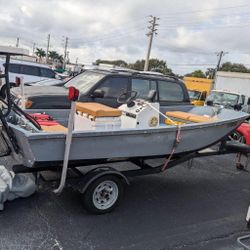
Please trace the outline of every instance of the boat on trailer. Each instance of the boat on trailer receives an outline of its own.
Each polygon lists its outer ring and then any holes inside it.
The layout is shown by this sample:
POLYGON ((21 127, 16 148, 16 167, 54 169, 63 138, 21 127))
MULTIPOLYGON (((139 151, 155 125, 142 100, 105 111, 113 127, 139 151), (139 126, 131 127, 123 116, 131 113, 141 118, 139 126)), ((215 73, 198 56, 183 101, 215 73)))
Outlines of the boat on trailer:
POLYGON ((87 209, 97 214, 109 212, 119 203, 123 190, 123 183, 129 183, 128 177, 138 175, 157 173, 174 166, 184 161, 197 157, 229 153, 242 152, 246 153, 250 152, 249 147, 244 145, 223 143, 225 138, 250 116, 246 113, 224 109, 216 109, 209 107, 196 107, 187 112, 174 111, 163 115, 159 110, 159 104, 154 102, 154 92, 150 93, 148 100, 137 99, 137 93, 123 93, 119 98, 121 105, 118 110, 97 103, 77 103, 77 90, 73 89, 69 96, 72 101, 71 113, 68 120, 60 116, 61 113, 56 110, 52 110, 46 115, 43 110, 32 114, 21 109, 11 100, 8 78, 8 67, 9 57, 17 52, 2 51, 1 54, 6 56, 6 63, 5 72, 2 76, 5 80, 7 86, 6 91, 7 100, 0 99, 2 106, 0 110, 1 130, 1 151, 10 152, 21 160, 21 165, 13 166, 14 172, 38 172, 50 169, 62 169, 60 182, 59 193, 63 189, 67 176, 68 168, 73 168, 78 175, 77 180, 73 186, 84 194, 84 202, 87 209), (129 161, 137 165, 137 169, 122 171, 107 166, 95 167, 89 171, 76 167, 82 167, 104 163, 116 162, 129 161), (146 163, 146 159, 166 157, 164 164, 156 167, 152 167, 146 163), (222 141, 222 146, 216 151, 202 154, 201 150, 222 141), (164 122, 160 123, 160 116, 164 117, 164 122), (64 127, 68 122, 68 128, 64 127))

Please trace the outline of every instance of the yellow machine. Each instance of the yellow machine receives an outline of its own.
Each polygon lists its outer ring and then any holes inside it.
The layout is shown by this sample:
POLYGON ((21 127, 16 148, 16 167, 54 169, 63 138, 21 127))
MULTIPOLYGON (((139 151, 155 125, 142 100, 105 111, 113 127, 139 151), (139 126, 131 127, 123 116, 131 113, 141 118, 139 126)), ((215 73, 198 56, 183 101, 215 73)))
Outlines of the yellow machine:
POLYGON ((207 95, 208 95, 212 87, 213 80, 211 79, 202 78, 190 77, 184 77, 184 82, 188 90, 191 101, 193 105, 198 106, 203 106, 207 95))

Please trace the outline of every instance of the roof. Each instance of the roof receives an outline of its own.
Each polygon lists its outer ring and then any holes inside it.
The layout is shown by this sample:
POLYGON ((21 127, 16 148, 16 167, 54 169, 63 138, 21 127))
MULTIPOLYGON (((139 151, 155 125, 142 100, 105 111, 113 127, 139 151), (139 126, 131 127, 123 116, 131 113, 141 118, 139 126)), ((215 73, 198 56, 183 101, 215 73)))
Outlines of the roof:
POLYGON ((234 91, 226 90, 221 90, 223 89, 219 90, 213 90, 210 92, 220 92, 232 94, 236 95, 240 95, 241 94, 234 91))
POLYGON ((207 83, 211 84, 213 80, 213 79, 202 78, 192 77, 184 77, 184 82, 187 81, 195 82, 200 83, 207 83))
POLYGON ((174 76, 166 75, 157 72, 151 71, 139 71, 131 69, 119 67, 115 68, 108 68, 96 67, 92 69, 90 69, 90 71, 94 71, 101 72, 108 74, 114 74, 132 76, 137 76, 148 77, 158 79, 170 79, 180 81, 182 80, 174 76))
POLYGON ((29 53, 29 51, 25 49, 19 48, 8 46, 0 46, 0 55, 7 55, 5 54, 14 55, 28 55, 29 53))
POLYGON ((188 90, 194 90, 202 92, 205 91, 208 93, 210 92, 212 85, 213 80, 211 79, 202 78, 188 77, 184 77, 184 82, 188 90))
MULTIPOLYGON (((32 66, 36 66, 42 68, 51 68, 48 65, 35 62, 31 61, 24 60, 18 59, 12 59, 11 57, 10 62, 12 64, 27 65, 32 66)), ((0 58, 0 67, 2 63, 4 66, 5 60, 6 59, 0 58)))
POLYGON ((217 70, 216 77, 220 76, 221 77, 239 78, 250 79, 250 73, 233 72, 219 71, 218 71, 217 70))

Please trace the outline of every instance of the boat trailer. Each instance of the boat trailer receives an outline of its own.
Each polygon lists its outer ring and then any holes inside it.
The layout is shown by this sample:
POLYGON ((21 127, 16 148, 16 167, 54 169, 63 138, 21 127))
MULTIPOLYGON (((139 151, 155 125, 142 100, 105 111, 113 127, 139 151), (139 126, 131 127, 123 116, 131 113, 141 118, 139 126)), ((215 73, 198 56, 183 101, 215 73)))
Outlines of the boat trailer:
MULTIPOLYGON (((91 213, 100 214, 106 213, 112 211, 119 203, 123 195, 125 186, 130 184, 130 179, 134 177, 139 176, 163 173, 176 166, 185 162, 188 162, 190 166, 195 158, 214 156, 229 154, 236 154, 236 168, 239 170, 244 170, 247 165, 237 161, 243 156, 247 159, 250 152, 250 147, 242 143, 224 140, 224 141, 209 148, 204 149, 200 151, 175 156, 168 162, 167 166, 163 169, 168 158, 164 157, 165 156, 159 157, 115 159, 107 159, 91 161, 79 162, 69 161, 68 168, 68 172, 66 184, 83 195, 83 200, 85 208, 91 213), (119 170, 119 167, 110 166, 121 162, 133 164, 133 169, 127 169, 119 170), (156 166, 151 165, 148 161, 154 159, 161 160, 161 163, 156 166), (110 207, 109 201, 115 203, 110 207)), ((36 178, 37 184, 41 178, 46 182, 46 174, 44 179, 44 173, 61 173, 63 162, 60 163, 50 165, 38 164, 33 168, 26 167, 22 165, 14 165, 12 170, 16 173, 33 173, 36 178)), ((52 180, 60 182, 60 177, 52 180)))
MULTIPOLYGON (((68 156, 64 158, 64 161, 58 162, 50 162, 36 163, 32 168, 21 165, 14 165, 12 169, 15 173, 34 173, 37 183, 44 171, 52 171, 60 174, 65 172, 65 175, 57 179, 61 182, 65 177, 66 184, 76 190, 83 194, 83 200, 85 207, 89 212, 97 214, 103 214, 112 211, 120 202, 124 192, 125 185, 130 183, 130 178, 138 176, 161 173, 175 166, 188 161, 190 162, 195 158, 219 155, 236 153, 238 158, 236 166, 239 170, 245 167, 240 162, 242 154, 247 157, 250 152, 250 146, 238 142, 230 141, 225 138, 210 147, 196 152, 192 152, 168 155, 161 155, 145 157, 127 158, 108 158, 92 160, 76 161, 69 160, 68 156), (131 169, 120 169, 109 165, 122 162, 130 162, 135 166, 131 169), (151 159, 161 159, 162 163, 154 167, 147 161, 151 159)), ((5 78, 7 102, 7 111, 3 112, 0 108, 0 119, 5 132, 10 140, 11 146, 11 151, 18 153, 18 146, 11 129, 5 119, 14 107, 25 116, 25 112, 21 110, 12 102, 10 94, 10 86, 8 76, 8 67, 11 54, 16 56, 17 52, 2 52, 1 54, 6 56, 5 73, 0 77, 5 78)), ((58 193, 60 193, 60 188, 57 188, 58 193)), ((28 115, 26 118, 31 119, 28 115)))

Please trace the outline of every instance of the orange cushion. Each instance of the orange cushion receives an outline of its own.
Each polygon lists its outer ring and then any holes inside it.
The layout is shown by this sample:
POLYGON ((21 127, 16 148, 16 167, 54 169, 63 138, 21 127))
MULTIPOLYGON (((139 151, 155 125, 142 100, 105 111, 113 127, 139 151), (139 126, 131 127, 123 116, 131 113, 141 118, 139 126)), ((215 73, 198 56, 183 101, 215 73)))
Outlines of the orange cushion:
POLYGON ((121 116, 122 112, 121 110, 110 107, 99 103, 95 103, 87 102, 83 103, 81 102, 77 102, 76 105, 76 110, 80 112, 85 113, 94 117, 116 117, 121 116))
POLYGON ((210 122, 215 121, 215 119, 210 117, 205 116, 197 115, 191 113, 178 111, 168 111, 170 112, 166 112, 166 114, 170 119, 174 118, 187 121, 198 123, 201 122, 210 122))
POLYGON ((68 131, 67 128, 59 124, 60 125, 48 126, 41 125, 42 130, 45 132, 55 132, 53 133, 60 132, 64 132, 66 133, 68 131))

